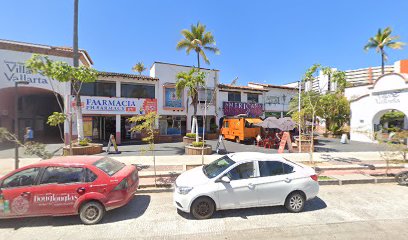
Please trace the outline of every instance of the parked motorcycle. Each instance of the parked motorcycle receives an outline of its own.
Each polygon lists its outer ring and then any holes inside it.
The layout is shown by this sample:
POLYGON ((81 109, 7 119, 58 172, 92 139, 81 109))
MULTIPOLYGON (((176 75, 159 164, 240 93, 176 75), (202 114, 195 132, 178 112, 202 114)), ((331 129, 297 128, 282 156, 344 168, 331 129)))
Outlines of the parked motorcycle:
POLYGON ((398 173, 395 178, 396 178, 397 183, 401 185, 408 185, 408 171, 405 171, 398 173))

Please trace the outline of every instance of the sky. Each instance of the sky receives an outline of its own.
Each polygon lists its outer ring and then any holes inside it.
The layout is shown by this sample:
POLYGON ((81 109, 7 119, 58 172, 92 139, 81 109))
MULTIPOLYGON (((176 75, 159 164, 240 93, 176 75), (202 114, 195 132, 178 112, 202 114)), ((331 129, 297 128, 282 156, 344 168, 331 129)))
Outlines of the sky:
MULTIPOLYGON (((380 55, 374 51, 364 52, 363 47, 379 28, 392 27, 394 35, 399 35, 402 41, 408 42, 408 0, 383 1, 377 0, 338 0, 286 0, 282 1, 268 0, 229 0, 186 1, 170 0, 79 0, 79 47, 88 51, 97 70, 126 73, 132 73, 131 67, 140 60, 149 68, 156 61, 188 65, 196 65, 196 58, 194 54, 186 55, 185 51, 176 51, 176 44, 182 38, 180 31, 199 21, 207 26, 207 30, 212 32, 215 37, 216 45, 221 51, 221 55, 207 54, 211 64, 202 67, 220 70, 220 83, 231 83, 234 78, 238 77, 238 85, 245 85, 249 82, 256 82, 272 84, 283 84, 300 80, 307 68, 316 63, 344 70, 381 65, 380 55)), ((73 0, 23 0, 13 1, 0 0, 1 11, 0 18, 0 39, 4 39, 56 46, 72 46, 73 20, 73 0)), ((408 46, 402 50, 388 50, 388 65, 402 59, 408 59, 408 46)))

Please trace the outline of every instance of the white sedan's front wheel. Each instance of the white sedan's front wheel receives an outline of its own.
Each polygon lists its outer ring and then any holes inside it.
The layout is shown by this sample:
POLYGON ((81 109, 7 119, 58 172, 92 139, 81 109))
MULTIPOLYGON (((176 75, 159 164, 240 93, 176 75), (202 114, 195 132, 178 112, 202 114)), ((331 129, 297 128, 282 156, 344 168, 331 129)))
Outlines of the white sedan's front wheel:
POLYGON ((285 207, 286 207, 288 211, 296 213, 300 212, 304 209, 305 203, 305 198, 302 194, 298 192, 293 192, 295 193, 291 193, 287 198, 285 203, 285 207))
POLYGON ((194 217, 195 218, 200 220, 203 219, 207 219, 211 218, 211 217, 215 211, 215 206, 212 200, 207 197, 200 197, 194 201, 191 207, 191 212, 194 217))

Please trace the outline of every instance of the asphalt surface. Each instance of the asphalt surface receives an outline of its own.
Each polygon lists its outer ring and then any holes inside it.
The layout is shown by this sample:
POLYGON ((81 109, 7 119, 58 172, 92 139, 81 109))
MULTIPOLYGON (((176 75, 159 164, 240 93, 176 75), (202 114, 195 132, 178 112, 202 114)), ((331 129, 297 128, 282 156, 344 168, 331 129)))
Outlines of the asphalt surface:
POLYGON ((197 221, 192 219, 186 214, 179 215, 172 204, 172 193, 137 194, 135 198, 126 206, 107 213, 102 223, 97 225, 87 226, 81 224, 77 216, 63 217, 47 217, 0 220, 0 239, 11 239, 15 240, 30 239, 48 240, 59 239, 80 239, 84 240, 91 239, 408 239, 408 210, 407 206, 408 198, 408 187, 391 184, 367 184, 365 185, 322 186, 318 197, 307 203, 304 212, 296 214, 287 212, 283 207, 270 207, 223 211, 217 212, 213 219, 197 221))
MULTIPOLYGON (((315 145, 315 152, 357 152, 380 151, 386 150, 385 147, 378 144, 359 142, 354 141, 347 144, 341 144, 339 139, 319 138, 319 143, 315 145)), ((235 152, 254 152, 277 153, 277 149, 270 149, 256 146, 252 143, 236 143, 228 140, 224 140, 226 151, 230 153, 235 152)), ((184 155, 185 151, 183 142, 176 142, 174 143, 161 143, 155 144, 155 154, 159 156, 178 155, 184 155)), ((123 145, 119 146, 119 150, 121 151, 120 156, 146 155, 151 153, 145 153, 143 150, 147 145, 138 144, 140 145, 123 145)), ((5 146, 5 147, 0 148, 0 158, 10 158, 14 157, 14 148, 5 146)), ((56 155, 61 155, 62 151, 62 144, 48 144, 45 149, 50 152, 55 152, 56 155)), ((207 140, 207 143, 211 145, 213 150, 213 154, 216 154, 217 140, 207 140)), ((20 157, 31 157, 24 153, 24 149, 20 149, 20 157)), ((220 153, 226 153, 224 148, 222 147, 220 153)), ((106 150, 106 145, 103 149, 106 150)))

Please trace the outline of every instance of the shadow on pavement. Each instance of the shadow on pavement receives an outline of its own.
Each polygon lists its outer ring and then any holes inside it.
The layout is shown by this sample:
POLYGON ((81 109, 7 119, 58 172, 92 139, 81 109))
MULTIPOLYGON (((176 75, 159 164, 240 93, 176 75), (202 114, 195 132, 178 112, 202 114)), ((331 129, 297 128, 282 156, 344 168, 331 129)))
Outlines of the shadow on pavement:
MULTIPOLYGON (((212 218, 218 218, 239 217, 245 219, 250 216, 265 215, 284 213, 291 214, 301 214, 303 213, 290 213, 285 207, 281 206, 274 206, 272 207, 262 207, 242 209, 226 210, 219 211, 215 212, 212 218)), ((327 207, 326 203, 319 197, 315 197, 315 198, 306 202, 303 212, 310 212, 319 210, 323 209, 327 207)), ((178 211, 179 215, 187 219, 194 219, 190 214, 178 211)))
MULTIPOLYGON (((12 228, 16 230, 20 228, 29 227, 56 226, 82 225, 78 215, 72 216, 50 217, 13 218, 15 219, 0 219, 0 228, 12 228)), ((126 205, 120 208, 108 211, 102 220, 98 225, 103 224, 114 222, 122 221, 131 219, 135 219, 143 215, 146 210, 150 204, 151 198, 149 195, 135 195, 135 197, 126 205)))

